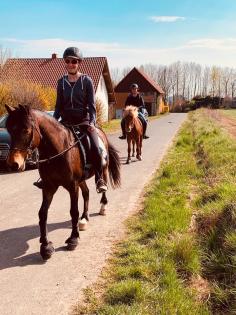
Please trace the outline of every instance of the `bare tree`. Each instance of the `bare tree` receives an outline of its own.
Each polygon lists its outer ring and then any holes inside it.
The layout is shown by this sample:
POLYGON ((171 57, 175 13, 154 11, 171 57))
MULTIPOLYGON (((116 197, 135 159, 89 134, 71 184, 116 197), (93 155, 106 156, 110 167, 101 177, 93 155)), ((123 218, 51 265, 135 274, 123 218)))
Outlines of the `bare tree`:
POLYGON ((7 60, 9 58, 11 58, 11 52, 9 48, 3 48, 1 45, 0 48, 0 66, 1 70, 7 60))
POLYGON ((122 69, 121 69, 117 67, 115 68, 111 68, 111 77, 113 84, 114 87, 118 84, 121 79, 123 78, 122 69))
MULTIPOLYGON (((174 102, 180 98, 187 100, 190 100, 196 96, 206 97, 208 95, 213 97, 217 96, 221 98, 229 96, 233 99, 236 94, 236 69, 227 67, 205 66, 192 62, 182 62, 178 61, 169 65, 163 65, 147 64, 141 65, 139 69, 148 75, 157 83, 161 86, 165 94, 164 96, 166 101, 172 100, 174 102)), ((119 71, 124 77, 130 70, 128 67, 119 71)))

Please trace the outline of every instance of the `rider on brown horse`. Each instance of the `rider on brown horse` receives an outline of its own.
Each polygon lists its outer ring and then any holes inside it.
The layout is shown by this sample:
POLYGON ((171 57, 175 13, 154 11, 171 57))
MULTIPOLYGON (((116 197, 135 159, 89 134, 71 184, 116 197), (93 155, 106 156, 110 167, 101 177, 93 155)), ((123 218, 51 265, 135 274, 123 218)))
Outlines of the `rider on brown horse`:
MULTIPOLYGON (((142 112, 142 111, 145 107, 144 101, 141 95, 139 94, 138 89, 139 88, 137 84, 135 83, 134 82, 131 86, 131 92, 128 96, 125 103, 125 106, 130 105, 132 105, 138 107, 138 117, 140 120, 143 126, 143 137, 144 139, 148 139, 149 138, 146 134, 147 124, 147 122, 143 113, 142 112)), ((125 126, 123 118, 121 121, 122 136, 118 137, 121 139, 126 139, 125 126)))
MULTIPOLYGON (((80 125, 79 130, 89 135, 92 149, 92 163, 95 173, 95 177, 96 189, 99 194, 107 190, 107 185, 103 179, 102 164, 102 157, 100 151, 97 132, 95 127, 96 119, 96 111, 93 82, 90 77, 79 72, 79 64, 84 60, 81 51, 76 47, 69 47, 64 51, 63 58, 65 62, 65 67, 68 73, 68 74, 59 79, 57 87, 57 98, 54 116, 57 120, 61 117, 63 125, 80 125)), ((43 188, 43 183, 41 180, 33 184, 39 188, 43 188)))

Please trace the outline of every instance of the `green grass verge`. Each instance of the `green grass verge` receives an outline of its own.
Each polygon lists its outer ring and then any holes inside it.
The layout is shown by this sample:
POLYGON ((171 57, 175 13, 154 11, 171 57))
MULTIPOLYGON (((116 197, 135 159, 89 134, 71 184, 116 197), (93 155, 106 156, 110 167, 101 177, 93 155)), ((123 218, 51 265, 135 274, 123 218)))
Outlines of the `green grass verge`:
POLYGON ((236 165, 235 161, 236 143, 232 140, 208 118, 203 109, 189 114, 189 119, 185 124, 152 182, 146 190, 143 206, 141 212, 129 219, 127 237, 116 246, 115 252, 103 274, 103 280, 101 284, 85 291, 85 303, 79 305, 76 310, 76 314, 101 314, 106 315, 119 314, 123 315, 170 314, 236 314, 236 204, 235 200, 236 186, 236 165))
POLYGON ((102 123, 102 128, 106 133, 110 133, 118 131, 121 129, 120 124, 121 120, 119 119, 113 119, 107 122, 102 123))
POLYGON ((229 109, 225 110, 220 110, 220 112, 226 116, 230 117, 231 118, 236 118, 236 109, 229 109))

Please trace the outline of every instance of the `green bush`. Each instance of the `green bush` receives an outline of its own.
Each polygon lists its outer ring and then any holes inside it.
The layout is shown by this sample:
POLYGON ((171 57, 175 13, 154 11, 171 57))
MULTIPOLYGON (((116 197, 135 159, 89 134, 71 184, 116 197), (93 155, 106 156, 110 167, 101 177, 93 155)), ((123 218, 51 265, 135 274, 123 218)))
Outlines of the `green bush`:
POLYGON ((55 107, 56 97, 56 90, 52 88, 29 82, 23 81, 8 81, 0 84, 0 116, 5 112, 5 104, 13 106, 20 104, 30 105, 34 108, 45 110, 50 110, 55 107))

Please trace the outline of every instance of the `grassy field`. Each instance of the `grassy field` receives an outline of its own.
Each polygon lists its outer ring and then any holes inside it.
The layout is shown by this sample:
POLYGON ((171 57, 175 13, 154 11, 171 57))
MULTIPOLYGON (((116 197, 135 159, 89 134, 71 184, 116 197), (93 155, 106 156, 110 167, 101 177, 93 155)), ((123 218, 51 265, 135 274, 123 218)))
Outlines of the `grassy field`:
POLYGON ((235 118, 236 118, 236 109, 230 109, 228 110, 221 110, 221 113, 228 117, 235 118))
POLYGON ((100 282, 92 288, 85 290, 85 301, 76 308, 75 314, 136 315, 159 314, 236 314, 236 204, 235 200, 236 190, 236 165, 235 160, 236 144, 208 118, 206 112, 202 110, 189 114, 189 119, 184 126, 160 169, 156 174, 150 186, 146 189, 144 201, 140 212, 129 220, 126 238, 117 245, 100 282))

